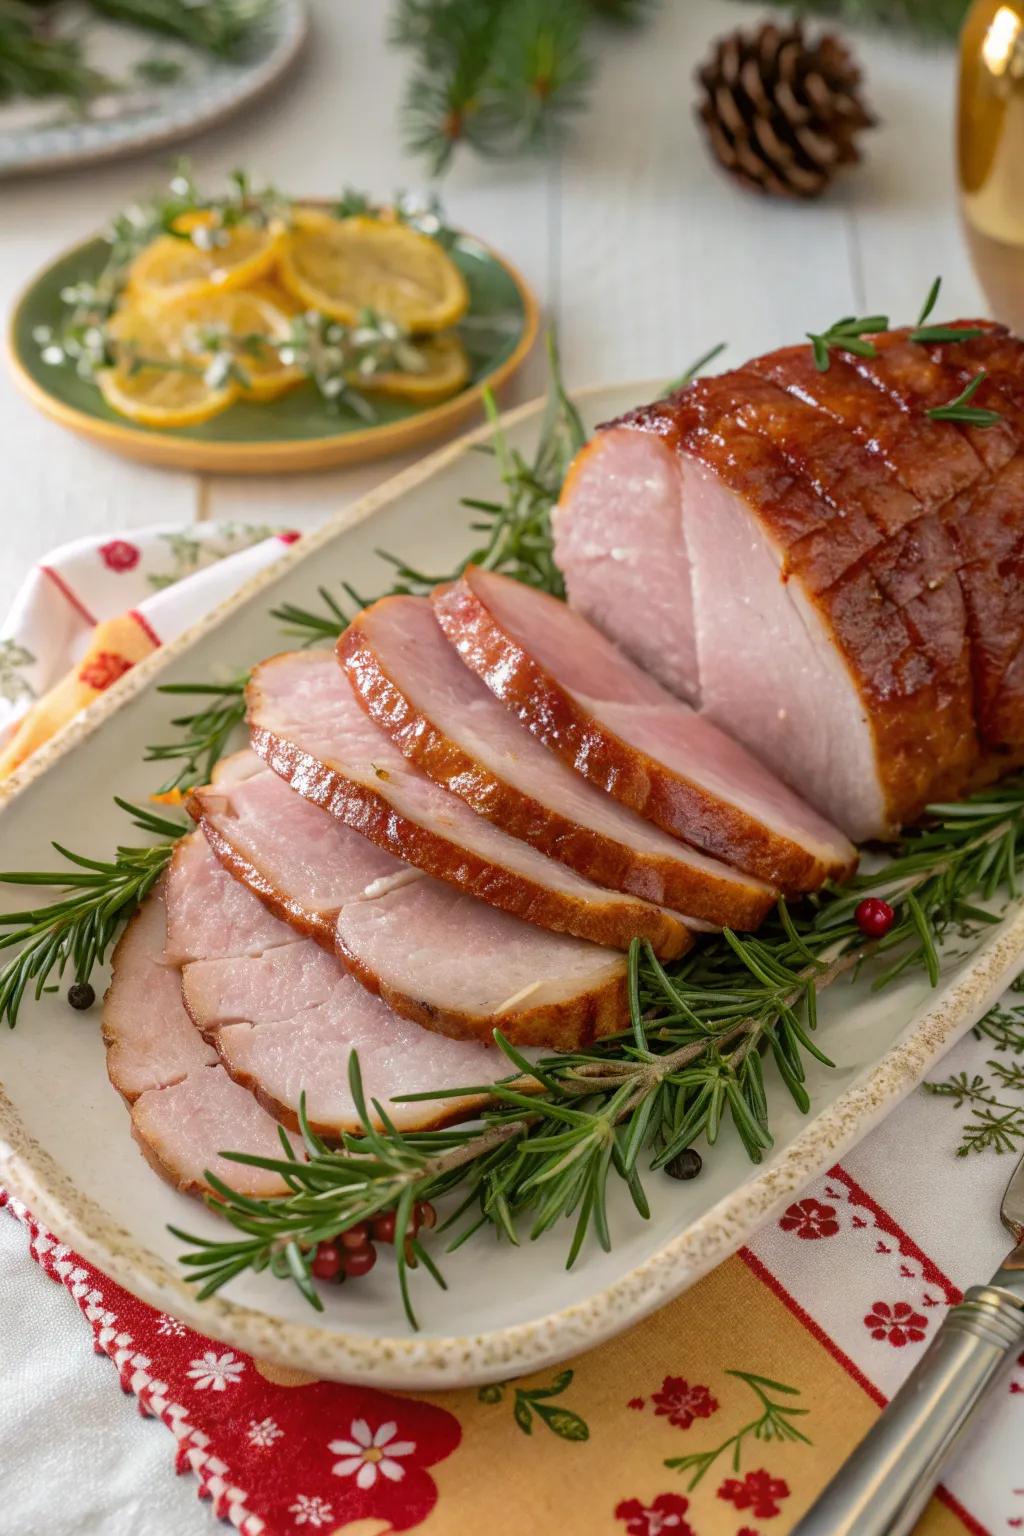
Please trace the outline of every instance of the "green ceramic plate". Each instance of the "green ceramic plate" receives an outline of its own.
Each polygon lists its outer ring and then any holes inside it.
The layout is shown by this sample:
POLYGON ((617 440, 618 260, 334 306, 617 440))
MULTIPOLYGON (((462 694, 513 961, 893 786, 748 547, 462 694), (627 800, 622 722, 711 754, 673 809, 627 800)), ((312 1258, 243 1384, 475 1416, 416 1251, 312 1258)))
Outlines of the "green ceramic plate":
POLYGON ((469 383, 455 396, 439 404, 421 406, 380 397, 372 403, 378 419, 371 425, 347 409, 331 410, 311 384, 305 384, 270 403, 240 401, 207 422, 188 428, 156 430, 132 423, 109 408, 95 385, 78 377, 69 364, 45 364, 35 334, 39 327, 57 328, 62 318, 61 291, 68 285, 95 277, 107 256, 107 244, 98 237, 67 252, 35 278, 15 307, 9 334, 10 359, 18 385, 39 408, 58 422, 118 453, 144 462, 182 469, 247 473, 316 469, 352 463, 413 447, 445 433, 472 413, 485 387, 498 388, 524 360, 537 334, 538 310, 534 297, 517 272, 481 242, 460 233, 451 252, 469 287, 470 306, 458 330, 473 367, 469 383))

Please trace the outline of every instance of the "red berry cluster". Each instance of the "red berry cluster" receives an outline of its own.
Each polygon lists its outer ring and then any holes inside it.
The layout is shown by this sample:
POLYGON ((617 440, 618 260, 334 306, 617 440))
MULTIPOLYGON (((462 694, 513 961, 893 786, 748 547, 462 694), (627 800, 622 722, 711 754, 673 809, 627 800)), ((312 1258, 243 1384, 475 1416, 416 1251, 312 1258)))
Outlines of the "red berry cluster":
MULTIPOLYGON (((376 1262, 377 1254, 375 1243, 393 1243, 396 1235, 396 1214, 390 1209, 369 1221, 352 1226, 335 1238, 319 1242, 310 1267, 312 1275, 319 1280, 342 1282, 347 1278, 355 1278, 368 1274, 376 1262)), ((430 1202, 419 1202, 414 1208, 407 1235, 407 1258, 411 1258, 411 1239, 422 1229, 431 1229, 436 1223, 436 1213, 430 1202)))

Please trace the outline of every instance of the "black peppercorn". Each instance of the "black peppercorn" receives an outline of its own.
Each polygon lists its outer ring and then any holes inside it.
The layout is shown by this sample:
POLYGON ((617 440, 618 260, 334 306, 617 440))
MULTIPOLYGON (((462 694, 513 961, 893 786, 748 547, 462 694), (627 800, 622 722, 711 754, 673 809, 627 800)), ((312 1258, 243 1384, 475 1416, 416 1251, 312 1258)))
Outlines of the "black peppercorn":
POLYGON ((681 1180, 689 1180, 695 1178, 702 1171, 702 1159, 699 1153, 692 1148, 686 1148, 670 1160, 665 1166, 665 1172, 671 1177, 681 1180))
POLYGON ((89 983, 77 982, 69 987, 66 999, 72 1008, 83 1011, 91 1008, 95 1001, 95 991, 89 983))

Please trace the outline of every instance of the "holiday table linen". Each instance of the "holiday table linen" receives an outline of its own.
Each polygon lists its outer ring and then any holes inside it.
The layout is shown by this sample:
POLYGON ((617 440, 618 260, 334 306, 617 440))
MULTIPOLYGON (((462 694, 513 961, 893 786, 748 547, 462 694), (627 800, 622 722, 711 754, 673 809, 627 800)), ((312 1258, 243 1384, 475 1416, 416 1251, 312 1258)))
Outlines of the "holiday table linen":
MULTIPOLYGON (((941 1067, 941 1095, 916 1092, 844 1162, 795 1200, 747 1249, 633 1331, 559 1368, 476 1390, 413 1396, 318 1381, 247 1357, 140 1303, 39 1228, 13 1195, 0 1197, 25 1229, 27 1250, 69 1294, 124 1388, 171 1431, 174 1462, 222 1517, 249 1536, 367 1535, 412 1529, 431 1536, 517 1536, 525 1530, 611 1536, 785 1536, 915 1362, 961 1290, 991 1274, 1007 1244, 996 1213, 1012 1150, 1024 1145, 1024 994, 1010 991, 981 1031, 961 1042, 941 1067)), ((176 634, 278 554, 291 535, 249 525, 214 524, 84 540, 55 553, 29 579, 0 638, 8 763, 25 754, 156 645, 176 634)), ((999 1386, 921 1526, 926 1533, 1024 1531, 1024 1359, 999 1386)), ((0 1390, 0 1444, 11 1407, 0 1390)))
POLYGON ((159 645, 173 639, 275 559, 299 534, 249 523, 221 522, 205 524, 169 525, 75 541, 55 550, 35 567, 26 579, 0 632, 0 778, 14 770, 62 725, 159 645))

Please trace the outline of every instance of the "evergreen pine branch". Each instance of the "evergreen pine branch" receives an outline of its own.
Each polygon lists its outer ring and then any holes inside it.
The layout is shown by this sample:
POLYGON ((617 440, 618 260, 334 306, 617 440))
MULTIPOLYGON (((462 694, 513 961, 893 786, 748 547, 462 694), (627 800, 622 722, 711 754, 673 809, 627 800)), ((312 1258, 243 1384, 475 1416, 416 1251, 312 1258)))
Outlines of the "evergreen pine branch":
POLYGON ((273 0, 204 0, 200 5, 188 0, 90 0, 91 5, 103 15, 136 28, 176 39, 221 59, 236 61, 243 58, 258 38, 273 9, 273 0))
POLYGON ((927 39, 956 39, 971 0, 796 0, 768 0, 769 4, 783 7, 788 10, 838 19, 854 25, 870 25, 890 27, 915 33, 927 39))
POLYGON ((414 54, 415 62, 400 112, 407 148, 428 158, 434 175, 445 171, 458 145, 468 145, 485 155, 506 156, 545 146, 583 106, 592 68, 585 41, 588 22, 596 16, 626 25, 636 25, 648 16, 654 0, 398 0, 392 15, 390 41, 414 54))

